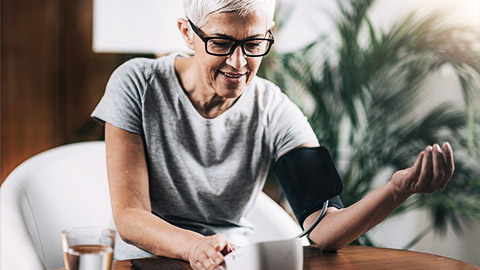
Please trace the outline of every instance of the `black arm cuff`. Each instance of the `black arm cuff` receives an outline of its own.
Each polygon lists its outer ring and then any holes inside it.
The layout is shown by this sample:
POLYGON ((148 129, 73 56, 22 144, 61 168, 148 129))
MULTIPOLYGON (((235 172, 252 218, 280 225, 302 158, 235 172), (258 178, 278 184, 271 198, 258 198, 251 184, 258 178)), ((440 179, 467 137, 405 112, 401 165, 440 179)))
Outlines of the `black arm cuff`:
POLYGON ((329 205, 338 208, 343 208, 343 205, 338 195, 342 192, 343 186, 340 177, 333 161, 328 151, 325 147, 319 147, 309 148, 304 147, 291 150, 280 158, 276 164, 275 173, 279 182, 300 225, 302 226, 305 219, 314 212, 322 208, 323 203, 329 199, 329 205))

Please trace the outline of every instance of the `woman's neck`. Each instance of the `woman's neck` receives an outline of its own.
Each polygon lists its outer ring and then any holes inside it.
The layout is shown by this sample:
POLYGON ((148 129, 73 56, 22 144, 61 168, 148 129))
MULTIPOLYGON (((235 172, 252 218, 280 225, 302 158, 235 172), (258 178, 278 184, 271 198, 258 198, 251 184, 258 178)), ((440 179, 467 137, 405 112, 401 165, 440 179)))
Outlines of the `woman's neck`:
POLYGON ((216 118, 231 107, 235 103, 236 99, 220 97, 214 90, 203 82, 203 81, 199 76, 200 72, 198 71, 196 66, 193 62, 193 57, 189 57, 187 58, 179 58, 175 59, 175 72, 184 91, 191 102, 200 115, 209 119, 216 118))

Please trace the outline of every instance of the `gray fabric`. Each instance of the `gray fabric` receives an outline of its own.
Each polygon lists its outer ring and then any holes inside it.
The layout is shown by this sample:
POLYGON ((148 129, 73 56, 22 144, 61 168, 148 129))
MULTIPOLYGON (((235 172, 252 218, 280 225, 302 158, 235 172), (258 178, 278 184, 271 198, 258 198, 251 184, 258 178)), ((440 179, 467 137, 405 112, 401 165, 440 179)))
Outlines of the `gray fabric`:
POLYGON ((174 57, 185 57, 177 53, 157 59, 136 59, 126 62, 113 73, 108 83, 105 94, 91 116, 102 122, 106 122, 133 133, 141 134, 145 138, 152 210, 154 214, 174 225, 206 235, 224 233, 230 241, 242 244, 253 227, 244 218, 263 186, 271 160, 279 155, 304 143, 318 140, 302 112, 273 84, 256 76, 232 107, 215 119, 206 119, 198 113, 181 87, 174 71, 174 57))

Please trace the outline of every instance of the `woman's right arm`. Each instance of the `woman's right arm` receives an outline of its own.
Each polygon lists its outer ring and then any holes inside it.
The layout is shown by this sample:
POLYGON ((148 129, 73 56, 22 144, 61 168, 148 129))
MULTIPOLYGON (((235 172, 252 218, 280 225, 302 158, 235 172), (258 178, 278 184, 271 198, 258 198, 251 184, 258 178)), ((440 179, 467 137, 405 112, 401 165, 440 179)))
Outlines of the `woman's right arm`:
POLYGON ((105 130, 105 135, 107 162, 107 169, 113 215, 118 232, 125 241, 153 254, 189 261, 194 269, 212 269, 223 262, 222 250, 229 246, 224 235, 217 235, 205 237, 197 233, 174 226, 151 213, 151 209, 149 193, 149 182, 145 153, 145 144, 141 135, 135 134, 106 123, 105 130))

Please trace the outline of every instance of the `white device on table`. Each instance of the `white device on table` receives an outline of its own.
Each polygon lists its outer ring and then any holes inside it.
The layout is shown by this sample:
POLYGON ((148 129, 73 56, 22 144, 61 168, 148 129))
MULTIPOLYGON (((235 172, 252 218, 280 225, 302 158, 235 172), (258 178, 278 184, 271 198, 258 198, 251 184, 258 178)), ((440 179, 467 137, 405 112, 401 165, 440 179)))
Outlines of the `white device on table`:
POLYGON ((322 210, 310 227, 294 238, 284 240, 263 242, 257 243, 236 249, 225 256, 225 264, 221 269, 228 270, 243 270, 247 269, 252 270, 299 270, 303 269, 303 247, 301 242, 301 238, 309 234, 318 224, 325 214, 328 204, 328 200, 324 202, 322 210))

